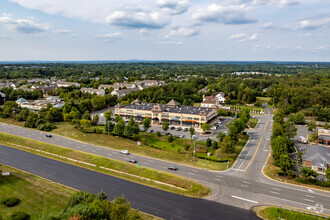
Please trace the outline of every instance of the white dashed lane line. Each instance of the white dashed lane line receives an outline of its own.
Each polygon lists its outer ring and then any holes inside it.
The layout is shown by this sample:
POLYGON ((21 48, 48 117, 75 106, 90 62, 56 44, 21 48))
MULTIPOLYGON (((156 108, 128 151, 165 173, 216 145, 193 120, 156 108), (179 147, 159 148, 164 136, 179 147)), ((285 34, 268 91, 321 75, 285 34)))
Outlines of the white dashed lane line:
POLYGON ((280 194, 278 192, 270 191, 270 193, 276 194, 280 194))

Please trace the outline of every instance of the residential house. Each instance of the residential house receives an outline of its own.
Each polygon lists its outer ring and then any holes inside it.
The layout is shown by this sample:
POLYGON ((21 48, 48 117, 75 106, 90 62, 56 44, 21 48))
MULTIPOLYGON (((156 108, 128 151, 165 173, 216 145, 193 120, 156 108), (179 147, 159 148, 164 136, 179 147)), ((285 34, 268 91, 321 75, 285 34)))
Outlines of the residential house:
POLYGON ((201 107, 217 108, 218 102, 215 96, 205 96, 204 94, 203 98, 203 102, 201 103, 201 107))
POLYGON ((224 93, 223 92, 219 92, 219 93, 215 95, 216 98, 219 103, 225 103, 226 99, 225 100, 224 93))
POLYGON ((100 89, 86 88, 84 87, 80 89, 80 91, 86 93, 86 92, 91 94, 95 94, 94 93, 98 95, 99 96, 103 96, 105 95, 105 91, 104 89, 100 89))
POLYGON ((329 148, 318 145, 314 145, 307 147, 305 152, 303 156, 303 162, 304 166, 308 167, 314 170, 318 173, 320 174, 324 174, 326 169, 330 168, 330 153, 329 148))
POLYGON ((209 91, 210 90, 206 88, 208 87, 204 87, 204 88, 199 90, 198 93, 208 93, 209 91))
POLYGON ((325 147, 329 147, 330 143, 330 136, 328 135, 319 135, 316 141, 317 144, 321 144, 327 146, 325 147))
POLYGON ((134 91, 139 91, 139 89, 137 88, 133 88, 129 89, 115 90, 111 92, 111 95, 115 95, 119 98, 121 98, 128 94, 129 94, 134 91))
POLYGON ((0 93, 0 104, 4 104, 6 101, 6 94, 5 94, 1 92, 0 93))
POLYGON ((80 84, 75 82, 68 82, 62 81, 58 81, 55 83, 57 86, 58 87, 67 87, 71 86, 80 87, 80 84))
POLYGON ((50 91, 52 91, 56 89, 57 87, 57 85, 55 84, 50 84, 48 85, 35 85, 31 86, 31 89, 37 91, 41 90, 44 93, 42 94, 46 94, 50 91))

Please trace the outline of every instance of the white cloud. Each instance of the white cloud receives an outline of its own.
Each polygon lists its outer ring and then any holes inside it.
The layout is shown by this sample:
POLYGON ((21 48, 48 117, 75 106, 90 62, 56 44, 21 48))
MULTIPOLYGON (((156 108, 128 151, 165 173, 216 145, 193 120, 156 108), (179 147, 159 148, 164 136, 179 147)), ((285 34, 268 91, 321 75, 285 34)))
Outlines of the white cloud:
POLYGON ((159 42, 155 42, 158 44, 169 45, 182 45, 183 43, 182 42, 174 41, 163 41, 159 42))
POLYGON ((52 31, 53 33, 58 34, 68 34, 72 33, 72 30, 64 29, 60 29, 52 31))
POLYGON ((319 46, 313 49, 318 50, 328 50, 330 47, 329 45, 323 45, 319 46))
POLYGON ((240 24, 255 23, 255 20, 246 17, 246 13, 249 9, 244 5, 233 5, 225 6, 221 5, 213 4, 204 9, 200 9, 192 15, 193 18, 196 22, 201 24, 207 22, 212 22, 226 24, 240 24))
POLYGON ((10 35, 0 34, 0 38, 6 39, 10 39, 12 37, 8 36, 10 35))
POLYGON ((0 23, 6 24, 9 27, 19 32, 26 33, 31 33, 42 32, 50 30, 50 25, 45 23, 42 24, 34 22, 33 20, 29 19, 14 19, 13 20, 12 15, 4 13, 0 18, 0 23))
POLYGON ((278 2, 278 6, 281 8, 291 6, 298 5, 299 3, 299 1, 297 0, 281 0, 279 1, 278 2))
POLYGON ((305 33, 301 34, 298 34, 299 37, 307 37, 312 36, 312 33, 305 33))
POLYGON ((330 18, 323 18, 325 19, 315 20, 303 20, 299 22, 298 28, 301 29, 316 29, 321 27, 326 26, 330 24, 330 18))
POLYGON ((229 39, 233 39, 237 40, 241 42, 250 41, 257 40, 258 38, 257 34, 253 34, 249 36, 249 35, 242 33, 240 34, 234 34, 229 36, 229 39))
POLYGON ((199 34, 199 31, 192 27, 178 27, 180 28, 176 28, 172 29, 168 35, 166 35, 166 38, 177 37, 181 37, 194 36, 199 34))
POLYGON ((112 42, 119 39, 122 39, 122 33, 120 32, 116 32, 114 33, 108 34, 96 35, 96 38, 104 39, 103 40, 108 42, 112 42))
POLYGON ((272 23, 273 22, 268 22, 264 23, 263 27, 266 29, 270 29, 274 27, 272 23))
POLYGON ((303 48, 300 46, 287 46, 279 45, 275 47, 275 49, 290 50, 300 50, 303 48))
POLYGON ((153 33, 149 30, 145 28, 143 28, 139 30, 139 33, 142 34, 149 34, 153 33))
POLYGON ((109 24, 116 26, 130 28, 138 28, 153 29, 157 29, 162 28, 170 23, 170 18, 164 14, 160 12, 153 12, 145 11, 141 9, 137 8, 137 9, 122 11, 116 11, 107 17, 106 18, 106 22, 109 24))
POLYGON ((157 3, 158 7, 163 9, 173 15, 176 15, 184 13, 188 10, 189 6, 188 0, 158 0, 157 3))

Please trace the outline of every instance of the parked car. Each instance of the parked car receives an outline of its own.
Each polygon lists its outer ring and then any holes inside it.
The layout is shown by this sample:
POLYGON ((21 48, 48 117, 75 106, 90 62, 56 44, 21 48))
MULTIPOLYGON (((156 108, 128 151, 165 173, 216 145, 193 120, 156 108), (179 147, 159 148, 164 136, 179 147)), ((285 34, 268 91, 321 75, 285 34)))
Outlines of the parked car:
POLYGON ((147 132, 152 133, 153 133, 153 129, 152 129, 147 132))
POLYGON ((133 158, 130 158, 128 161, 128 162, 133 163, 137 163, 137 160, 133 158))
POLYGON ((186 136, 184 134, 180 134, 179 136, 180 138, 184 138, 186 136))
POLYGON ((184 128, 183 131, 186 132, 188 131, 188 128, 184 128))
POLYGON ((172 126, 171 125, 170 129, 173 130, 176 128, 172 126))
POLYGON ((49 138, 52 138, 52 136, 53 135, 49 134, 44 135, 49 138))
POLYGON ((183 129, 181 127, 177 127, 176 129, 177 131, 181 131, 183 129))
POLYGON ((129 154, 129 151, 128 150, 124 150, 119 153, 127 155, 129 154))
POLYGON ((176 172, 177 169, 178 168, 172 165, 169 165, 168 168, 170 170, 175 170, 176 172))
POLYGON ((143 132, 145 132, 147 130, 143 128, 143 129, 140 130, 143 132))
POLYGON ((197 139, 196 135, 194 135, 190 138, 194 140, 197 139))
POLYGON ((171 134, 168 132, 165 133, 166 137, 167 136, 171 134))

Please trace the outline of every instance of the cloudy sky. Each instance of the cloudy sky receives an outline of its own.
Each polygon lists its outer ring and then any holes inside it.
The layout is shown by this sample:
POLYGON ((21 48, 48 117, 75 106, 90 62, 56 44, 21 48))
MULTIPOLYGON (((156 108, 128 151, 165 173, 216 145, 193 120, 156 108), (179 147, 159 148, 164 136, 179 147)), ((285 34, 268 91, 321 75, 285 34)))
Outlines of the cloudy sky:
POLYGON ((133 59, 156 60, 197 60, 230 61, 330 61, 330 0, 194 0, 126 0, 122 1, 108 0, 0 0, 0 61, 40 60, 126 60, 133 59))

